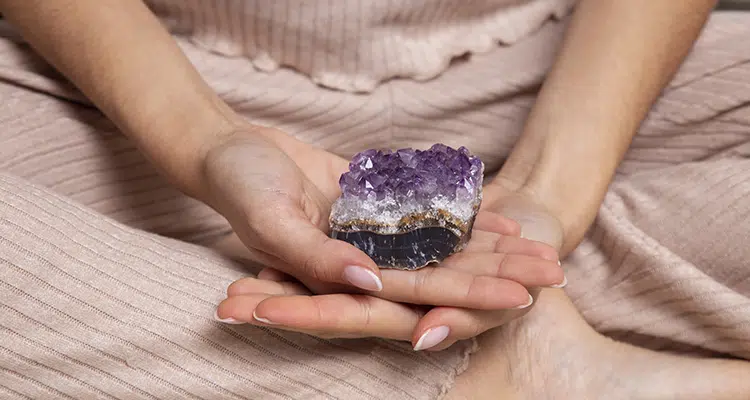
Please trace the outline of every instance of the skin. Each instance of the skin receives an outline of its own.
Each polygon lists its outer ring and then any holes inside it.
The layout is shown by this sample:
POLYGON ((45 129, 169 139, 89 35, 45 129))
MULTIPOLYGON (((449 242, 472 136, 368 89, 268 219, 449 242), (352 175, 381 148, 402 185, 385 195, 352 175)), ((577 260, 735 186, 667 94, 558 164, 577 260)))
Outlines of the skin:
POLYGON ((556 261, 577 246, 593 220, 617 166, 649 108, 686 55, 715 2, 711 0, 659 1, 583 0, 578 7, 557 60, 542 89, 519 142, 495 181, 488 186, 471 248, 447 261, 444 266, 411 273, 378 269, 363 253, 341 242, 329 240, 324 233, 328 208, 337 194, 336 180, 345 167, 343 159, 299 142, 279 131, 251 125, 237 116, 210 90, 150 12, 140 2, 107 0, 28 0, 24 2, 0 0, 0 12, 20 29, 25 39, 73 82, 129 137, 178 188, 214 207, 230 221, 249 258, 271 266, 256 278, 241 279, 228 288, 228 298, 217 308, 217 316, 228 323, 248 323, 304 332, 324 337, 384 337, 417 342, 429 329, 448 326, 449 336, 429 350, 445 349, 457 340, 478 336, 482 347, 468 371, 460 376, 449 398, 568 398, 607 393, 609 398, 682 397, 707 394, 701 398, 725 398, 750 392, 738 377, 748 373, 745 362, 683 359, 627 347, 602 337, 589 328, 560 289, 538 289, 563 284, 563 274, 556 261), (369 270, 382 281, 382 291, 353 288, 344 271, 351 264, 369 270), (526 304, 530 293, 542 300, 527 317, 517 318, 530 309, 513 309, 526 304), (703 377, 712 377, 711 385, 683 381, 699 369, 703 377), (567 375, 554 370, 553 358, 567 361, 567 375), (576 374, 585 374, 592 384, 585 387, 575 384, 576 374), (269 167, 259 171, 250 160, 262 158, 269 167), (641 388, 621 384, 625 381, 641 382, 641 388), (606 371, 591 365, 610 365, 606 371))

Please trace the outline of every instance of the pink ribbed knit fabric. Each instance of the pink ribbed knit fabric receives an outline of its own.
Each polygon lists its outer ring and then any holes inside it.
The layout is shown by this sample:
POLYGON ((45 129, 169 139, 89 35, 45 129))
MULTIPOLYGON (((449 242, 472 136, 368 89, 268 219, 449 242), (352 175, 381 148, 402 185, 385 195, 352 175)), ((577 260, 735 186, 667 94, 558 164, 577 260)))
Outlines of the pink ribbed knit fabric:
POLYGON ((376 1, 340 0, 333 2, 320 2, 300 0, 229 0, 217 1, 195 0, 148 0, 147 2, 174 32, 184 35, 201 48, 224 55, 247 57, 258 70, 269 72, 278 70, 280 66, 289 67, 309 76, 320 85, 344 91, 370 92, 382 82, 392 78, 403 77, 419 80, 432 79, 446 70, 454 57, 470 53, 487 53, 499 46, 515 44, 537 30, 550 18, 560 18, 570 11, 576 0, 486 0, 469 2, 445 0, 376 1))
MULTIPOLYGON (((470 342, 438 354, 413 353, 406 345, 379 340, 331 341, 247 326, 225 326, 212 321, 213 310, 229 282, 248 273, 242 266, 200 245, 230 232, 226 222, 213 211, 169 188, 125 138, 28 48, 9 39, 0 39, 0 334, 0 398, 255 399, 429 399, 441 396, 466 364, 470 342)), ((722 12, 713 17, 699 44, 651 113, 625 159, 587 239, 567 261, 568 292, 587 320, 599 331, 649 347, 717 353, 750 358, 750 114, 750 15, 722 12)), ((496 170, 510 150, 534 98, 534 92, 551 62, 563 28, 562 23, 530 24, 537 30, 510 46, 499 46, 454 63, 437 78, 426 82, 386 78, 392 75, 373 67, 351 70, 295 64, 300 73, 284 68, 263 73, 245 58, 206 52, 216 44, 201 35, 246 27, 224 11, 239 1, 172 2, 184 13, 189 5, 203 11, 184 14, 203 19, 180 28, 205 27, 178 41, 210 85, 241 114, 346 156, 367 147, 426 146, 435 142, 468 146, 496 170), (325 76, 322 71, 342 72, 341 91, 322 89, 309 76, 325 76), (362 75, 371 79, 366 96, 347 93, 362 75)), ((419 54, 401 53, 407 44, 389 46, 390 60, 419 60, 419 54)), ((300 45, 299 57, 323 57, 309 47, 300 45)), ((318 25, 310 25, 321 36, 329 35, 318 25)), ((272 59, 286 64, 277 53, 272 59)))

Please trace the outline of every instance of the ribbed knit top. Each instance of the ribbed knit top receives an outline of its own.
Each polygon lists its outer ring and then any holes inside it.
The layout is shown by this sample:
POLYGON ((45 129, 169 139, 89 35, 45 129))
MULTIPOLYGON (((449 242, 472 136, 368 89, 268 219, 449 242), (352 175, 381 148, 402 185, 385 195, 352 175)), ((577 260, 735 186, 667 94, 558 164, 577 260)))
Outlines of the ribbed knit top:
POLYGON ((537 29, 550 18, 560 18, 570 11, 576 0, 333 0, 323 1, 301 0, 147 0, 148 4, 166 23, 173 32, 188 36, 197 44, 211 51, 226 55, 247 57, 258 70, 273 71, 281 67, 289 67, 309 76, 313 81, 325 87, 354 92, 371 92, 380 82, 398 77, 426 80, 436 77, 447 68, 455 57, 472 53, 487 52, 498 46, 514 44, 537 29))

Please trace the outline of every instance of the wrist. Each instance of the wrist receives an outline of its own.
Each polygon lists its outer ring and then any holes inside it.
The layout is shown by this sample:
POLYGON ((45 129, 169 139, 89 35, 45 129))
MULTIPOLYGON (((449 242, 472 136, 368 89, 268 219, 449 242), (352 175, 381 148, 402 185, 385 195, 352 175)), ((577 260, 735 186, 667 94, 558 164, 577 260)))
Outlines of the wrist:
POLYGON ((154 122, 146 124, 147 128, 126 131, 129 137, 134 140, 143 153, 171 184, 190 196, 205 202, 207 191, 204 175, 205 162, 210 151, 219 147, 238 132, 251 132, 258 129, 228 108, 222 110, 222 105, 212 106, 192 108, 176 106, 160 117, 149 118, 154 122))
POLYGON ((520 190, 531 195, 538 202, 553 216, 560 222, 563 233, 562 253, 567 253, 572 250, 581 242, 590 226, 593 224, 607 188, 601 191, 596 189, 579 187, 576 183, 585 183, 585 177, 568 186, 563 185, 562 178, 546 177, 529 180, 520 190))
POLYGON ((491 184, 501 186, 503 190, 515 193, 528 200, 537 204, 559 222, 563 231, 562 253, 567 253, 578 245, 596 216, 617 164, 609 160, 603 161, 598 159, 602 154, 572 155, 570 146, 557 144, 552 135, 533 141, 520 141, 513 153, 491 184))

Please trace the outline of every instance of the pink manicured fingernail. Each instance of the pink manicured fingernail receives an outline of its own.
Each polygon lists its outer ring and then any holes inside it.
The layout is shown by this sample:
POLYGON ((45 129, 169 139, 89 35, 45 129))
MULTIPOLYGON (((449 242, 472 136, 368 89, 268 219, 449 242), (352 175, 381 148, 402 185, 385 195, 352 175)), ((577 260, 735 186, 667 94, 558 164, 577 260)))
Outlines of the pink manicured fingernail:
POLYGON ((425 350, 433 347, 439 344, 446 339, 450 332, 450 328, 447 326, 439 326, 437 327, 428 329, 420 338, 414 347, 414 350, 417 351, 425 350))
POLYGON ((383 287, 382 282, 374 272, 366 268, 358 266, 349 266, 344 269, 343 277, 346 281, 359 288, 369 291, 381 291, 383 287))
POLYGON ((560 283, 555 285, 551 285, 550 288, 564 288, 568 283, 567 277, 564 277, 563 281, 560 283))
POLYGON ((275 325, 275 323, 265 318, 259 317, 254 310, 253 314, 253 318, 257 321, 262 323, 271 325, 275 325))
POLYGON ((219 311, 215 310, 214 319, 219 322, 221 322, 227 324, 243 324, 246 323, 241 321, 235 320, 236 319, 230 317, 228 318, 223 318, 223 319, 218 316, 218 312, 219 311))
POLYGON ((527 303, 514 307, 514 309, 523 309, 528 307, 532 305, 534 301, 533 297, 529 294, 529 299, 527 303))

